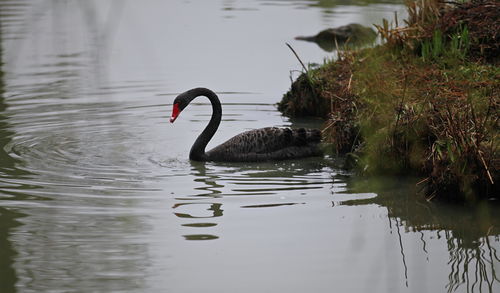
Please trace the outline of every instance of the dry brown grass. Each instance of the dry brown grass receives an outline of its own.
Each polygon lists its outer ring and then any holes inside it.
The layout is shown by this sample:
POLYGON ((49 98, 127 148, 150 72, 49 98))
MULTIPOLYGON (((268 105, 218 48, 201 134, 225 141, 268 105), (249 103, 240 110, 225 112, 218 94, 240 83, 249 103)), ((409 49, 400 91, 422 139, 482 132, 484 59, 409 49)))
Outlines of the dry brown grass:
MULTIPOLYGON (((463 14, 465 5, 449 5, 429 0, 421 0, 408 5, 410 16, 405 27, 391 26, 387 21, 378 29, 387 41, 385 45, 356 52, 345 52, 336 62, 330 62, 319 68, 308 72, 307 77, 302 77, 303 86, 299 86, 301 92, 296 98, 290 93, 288 105, 296 106, 304 101, 303 96, 307 96, 306 101, 314 100, 321 117, 327 119, 323 133, 325 140, 331 142, 338 153, 348 154, 359 171, 372 173, 417 174, 423 178, 419 183, 428 198, 476 199, 500 196, 499 184, 500 174, 499 143, 500 69, 494 64, 484 64, 490 58, 478 58, 467 51, 469 47, 460 45, 466 43, 469 32, 463 27, 463 22, 456 22, 461 27, 460 35, 455 29, 447 28, 442 35, 435 34, 436 30, 452 20, 443 19, 443 15, 454 16, 457 12, 449 7, 459 10, 460 19, 477 19, 463 14), (423 55, 422 45, 427 43, 432 59, 423 55)), ((489 1, 476 1, 474 13, 490 7, 489 1)), ((472 40, 471 43, 479 44, 479 40, 472 40)), ((494 44, 492 37, 488 46, 494 44)))

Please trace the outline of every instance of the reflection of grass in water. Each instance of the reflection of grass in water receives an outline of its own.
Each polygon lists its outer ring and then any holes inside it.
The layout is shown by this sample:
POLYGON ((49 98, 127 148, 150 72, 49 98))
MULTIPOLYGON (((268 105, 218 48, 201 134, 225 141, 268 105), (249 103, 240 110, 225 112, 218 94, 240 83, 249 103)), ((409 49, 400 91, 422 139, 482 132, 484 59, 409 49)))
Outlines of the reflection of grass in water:
POLYGON ((476 247, 468 248, 464 247, 461 239, 457 239, 448 233, 446 234, 450 258, 449 263, 451 270, 449 277, 449 282, 447 286, 448 292, 453 292, 463 285, 466 287, 467 292, 493 292, 494 283, 500 281, 496 273, 494 264, 500 262, 496 249, 490 245, 490 237, 486 236, 478 239, 476 247))
MULTIPOLYGON (((435 232, 438 239, 442 238, 443 234, 447 244, 450 271, 446 288, 450 293, 464 286, 467 292, 493 292, 494 285, 499 285, 500 280, 494 264, 500 261, 497 250, 490 241, 499 242, 500 228, 500 219, 497 214, 498 206, 486 202, 469 206, 428 202, 417 196, 412 196, 417 192, 412 179, 398 178, 373 178, 365 180, 354 178, 348 184, 349 191, 356 193, 368 191, 379 193, 377 197, 367 199, 341 202, 345 205, 375 204, 386 207, 390 225, 394 222, 398 227, 403 225, 407 231, 421 232, 422 250, 428 253, 423 231, 435 232)), ((402 259, 405 263, 404 248, 400 240, 402 259)))

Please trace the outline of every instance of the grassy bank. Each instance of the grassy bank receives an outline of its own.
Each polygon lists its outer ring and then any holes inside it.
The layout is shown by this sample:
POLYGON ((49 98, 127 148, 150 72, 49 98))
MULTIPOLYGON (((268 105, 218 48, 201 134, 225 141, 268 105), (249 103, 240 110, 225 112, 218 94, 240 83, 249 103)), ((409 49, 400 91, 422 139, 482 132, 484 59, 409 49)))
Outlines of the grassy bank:
POLYGON ((476 1, 459 4, 446 4, 428 0, 408 3, 409 18, 404 26, 398 26, 396 20, 391 24, 386 20, 378 29, 385 41, 383 45, 358 51, 345 51, 334 61, 327 62, 320 68, 309 70, 297 79, 279 105, 279 109, 289 116, 313 115, 325 118, 324 139, 331 142, 337 152, 346 155, 350 164, 360 172, 384 174, 397 174, 412 173, 421 176, 422 180, 418 183, 428 198, 470 199, 500 197, 498 185, 500 160, 498 154, 499 136, 500 76, 498 61, 500 55, 499 30, 500 4, 496 1, 476 1))

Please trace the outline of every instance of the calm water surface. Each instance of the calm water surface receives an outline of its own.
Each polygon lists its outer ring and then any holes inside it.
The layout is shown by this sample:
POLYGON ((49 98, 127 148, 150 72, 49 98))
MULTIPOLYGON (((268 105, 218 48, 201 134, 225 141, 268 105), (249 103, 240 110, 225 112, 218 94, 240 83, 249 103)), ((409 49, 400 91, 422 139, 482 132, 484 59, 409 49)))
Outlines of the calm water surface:
POLYGON ((321 126, 321 121, 309 120, 292 121, 276 111, 275 105, 290 85, 290 76, 296 77, 299 64, 284 43, 289 42, 305 62, 319 62, 336 54, 325 52, 313 43, 294 41, 294 36, 314 34, 322 29, 357 22, 366 26, 405 12, 399 2, 352 1, 162 1, 37 1, 9 0, 0 2, 0 292, 499 292, 499 208, 486 203, 473 208, 419 201, 409 178, 356 179, 338 168, 339 163, 330 157, 274 163, 231 164, 190 162, 187 158, 190 146, 210 118, 210 107, 202 98, 185 110, 173 126, 168 123, 172 101, 177 93, 201 85, 217 91, 223 103, 224 118, 212 146, 242 131, 265 126, 321 126))

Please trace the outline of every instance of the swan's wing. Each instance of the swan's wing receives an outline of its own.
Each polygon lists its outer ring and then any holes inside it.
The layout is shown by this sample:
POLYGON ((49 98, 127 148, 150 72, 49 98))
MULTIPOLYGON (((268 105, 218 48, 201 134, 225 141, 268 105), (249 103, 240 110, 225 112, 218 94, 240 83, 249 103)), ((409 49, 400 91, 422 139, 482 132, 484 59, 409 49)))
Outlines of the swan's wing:
POLYGON ((264 128, 247 131, 233 137, 227 141, 213 149, 207 153, 209 156, 226 157, 243 156, 246 154, 264 154, 275 153, 290 147, 304 147, 308 145, 319 143, 321 139, 321 134, 319 130, 315 129, 306 129, 302 128, 298 129, 267 127, 269 128, 264 128))

